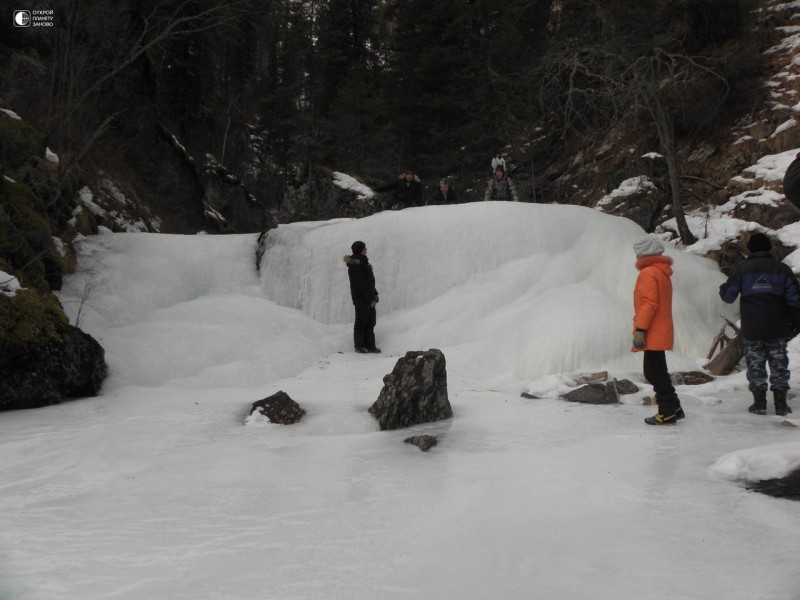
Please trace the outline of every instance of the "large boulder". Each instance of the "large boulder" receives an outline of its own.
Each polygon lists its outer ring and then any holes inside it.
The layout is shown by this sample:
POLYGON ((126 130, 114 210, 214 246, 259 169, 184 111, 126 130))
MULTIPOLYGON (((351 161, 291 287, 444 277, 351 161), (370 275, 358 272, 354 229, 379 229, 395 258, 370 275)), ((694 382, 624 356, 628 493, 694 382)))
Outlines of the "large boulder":
POLYGON ((378 420, 381 430, 391 430, 403 428, 422 423, 432 422, 449 418, 453 415, 447 392, 446 362, 443 353, 437 349, 431 349, 427 351, 411 351, 398 360, 392 372, 384 377, 384 385, 375 403, 369 408, 369 412, 378 420))
POLYGON ((564 394, 563 397, 566 401, 591 404, 604 404, 617 403, 618 399, 614 394, 609 392, 606 384, 598 383, 591 383, 572 390, 564 394))
POLYGON ((87 397, 97 395, 107 375, 107 366, 104 356, 104 350, 96 340, 76 327, 68 325, 62 339, 54 340, 40 347, 32 347, 26 352, 17 354, 12 360, 0 361, 0 410, 26 409, 55 404, 69 398, 87 397))

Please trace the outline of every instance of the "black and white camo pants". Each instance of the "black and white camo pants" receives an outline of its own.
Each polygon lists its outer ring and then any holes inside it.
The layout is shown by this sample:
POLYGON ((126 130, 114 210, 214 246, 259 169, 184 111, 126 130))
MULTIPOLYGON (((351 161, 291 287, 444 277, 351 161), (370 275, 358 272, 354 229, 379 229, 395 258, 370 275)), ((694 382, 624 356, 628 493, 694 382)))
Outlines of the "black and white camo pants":
POLYGON ((744 340, 744 351, 747 367, 746 375, 749 383, 750 391, 761 390, 767 390, 769 380, 769 387, 773 390, 788 390, 790 374, 788 363, 787 342, 784 338, 769 340, 744 340), (767 371, 767 363, 769 367, 769 377, 767 371))

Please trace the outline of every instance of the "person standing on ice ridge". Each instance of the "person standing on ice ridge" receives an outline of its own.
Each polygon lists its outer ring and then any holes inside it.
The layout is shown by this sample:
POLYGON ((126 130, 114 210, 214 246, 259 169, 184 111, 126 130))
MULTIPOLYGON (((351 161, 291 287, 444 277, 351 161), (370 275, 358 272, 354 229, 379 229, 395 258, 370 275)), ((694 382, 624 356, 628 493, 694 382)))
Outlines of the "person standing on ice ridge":
POLYGON ((362 241, 356 241, 351 245, 352 255, 344 256, 344 261, 347 266, 352 300, 355 308, 354 339, 355 351, 359 353, 377 353, 382 352, 376 346, 374 328, 376 324, 376 305, 379 301, 379 296, 375 286, 375 279, 372 266, 368 262, 366 244, 362 241))
POLYGON ((658 406, 658 412, 653 416, 645 419, 646 424, 661 425, 672 424, 686 417, 672 383, 667 366, 665 351, 672 349, 674 341, 674 331, 672 315, 672 258, 663 255, 664 247, 661 241, 653 235, 648 235, 636 242, 633 246, 636 258, 636 267, 639 271, 634 290, 633 352, 643 351, 643 373, 647 381, 653 386, 658 406))
POLYGON ((727 281, 720 286, 719 293, 723 301, 731 304, 741 295, 740 306, 741 330, 747 369, 746 374, 754 401, 747 411, 760 415, 766 415, 766 398, 768 385, 767 364, 769 364, 769 383, 773 393, 775 411, 777 415, 784 416, 791 412, 787 402, 790 372, 788 365, 787 343, 800 323, 800 288, 796 277, 790 268, 771 255, 772 244, 768 236, 758 232, 751 235, 747 244, 749 257, 732 268, 727 281))
POLYGON ((457 197, 455 192, 450 184, 450 181, 446 176, 440 180, 436 190, 431 198, 426 203, 426 205, 444 205, 457 203, 457 197))
POLYGON ((416 207, 422 205, 422 189, 419 177, 412 170, 406 170, 397 180, 386 185, 375 188, 375 192, 382 192, 393 191, 392 199, 390 203, 382 203, 383 209, 400 210, 409 207, 416 207))
POLYGON ((516 187, 511 179, 506 176, 504 164, 497 163, 495 167, 494 177, 489 181, 485 192, 484 201, 490 201, 494 200, 519 202, 516 187))

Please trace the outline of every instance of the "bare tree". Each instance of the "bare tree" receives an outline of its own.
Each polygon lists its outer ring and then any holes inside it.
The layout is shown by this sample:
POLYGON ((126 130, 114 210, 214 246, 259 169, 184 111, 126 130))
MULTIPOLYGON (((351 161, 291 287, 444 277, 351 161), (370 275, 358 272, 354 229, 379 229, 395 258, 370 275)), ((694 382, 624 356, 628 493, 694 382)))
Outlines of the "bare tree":
POLYGON ((74 326, 80 328, 82 320, 89 309, 99 313, 104 313, 100 309, 93 304, 93 298, 108 284, 108 277, 99 275, 102 266, 102 261, 98 260, 96 265, 91 265, 83 268, 76 272, 75 276, 80 278, 79 290, 80 296, 75 300, 67 300, 61 299, 62 304, 77 304, 78 308, 75 317, 74 326))
POLYGON ((680 171, 675 138, 675 115, 686 109, 682 91, 713 79, 714 85, 705 86, 715 90, 717 106, 721 105, 728 91, 727 81, 706 58, 694 56, 685 51, 680 40, 664 36, 645 48, 626 44, 624 36, 616 35, 611 26, 607 35, 597 36, 596 41, 585 43, 569 40, 558 50, 551 53, 544 67, 544 75, 540 89, 540 99, 545 109, 559 113, 566 128, 582 136, 625 119, 632 123, 649 123, 654 129, 667 166, 673 213, 681 240, 687 246, 697 240, 687 225, 681 193, 680 171))
POLYGON ((665 156, 670 184, 673 216, 676 220, 678 231, 684 245, 691 245, 697 241, 687 224, 684 211, 679 180, 680 175, 675 144, 674 121, 667 102, 676 110, 682 109, 679 101, 681 88, 696 84, 699 80, 710 77, 718 81, 719 95, 716 100, 717 108, 721 105, 729 90, 727 80, 701 57, 694 57, 682 51, 676 39, 671 44, 679 50, 672 52, 660 47, 654 48, 651 54, 632 62, 630 68, 632 91, 639 93, 633 96, 644 106, 656 128, 661 152, 665 156))
POLYGON ((47 133, 55 138, 63 148, 68 148, 62 178, 86 154, 94 142, 101 137, 120 112, 103 117, 96 115, 93 101, 121 73, 139 61, 147 58, 153 50, 176 39, 234 25, 243 14, 244 0, 213 0, 204 3, 191 0, 159 0, 153 4, 133 3, 127 6, 113 0, 96 2, 65 2, 62 16, 56 21, 53 33, 49 76, 51 93, 46 125, 47 133))

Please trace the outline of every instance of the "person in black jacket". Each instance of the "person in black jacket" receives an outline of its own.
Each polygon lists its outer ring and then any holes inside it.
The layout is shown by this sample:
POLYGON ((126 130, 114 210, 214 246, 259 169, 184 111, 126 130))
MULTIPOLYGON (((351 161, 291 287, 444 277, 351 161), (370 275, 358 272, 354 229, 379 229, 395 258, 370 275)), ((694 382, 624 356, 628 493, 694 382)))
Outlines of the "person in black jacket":
POLYGON ((748 241, 749 257, 731 269, 727 282, 720 286, 719 292, 723 302, 732 303, 741 295, 740 306, 741 330, 747 367, 746 376, 755 402, 747 409, 753 414, 766 415, 766 399, 768 383, 767 367, 769 363, 769 385, 772 389, 776 415, 785 415, 792 412, 787 403, 790 373, 788 365, 787 340, 793 336, 800 324, 800 286, 795 275, 789 267, 769 254, 772 247, 770 239, 764 233, 753 233, 748 241))
POLYGON ((367 247, 363 241, 356 241, 351 245, 352 255, 344 256, 344 261, 347 266, 352 300, 355 308, 354 339, 355 351, 359 353, 378 353, 382 351, 375 346, 376 305, 379 301, 379 296, 375 286, 375 280, 372 267, 367 257, 367 247))
POLYGON ((390 202, 384 204, 384 208, 388 208, 392 210, 401 210, 407 207, 422 205, 422 189, 419 177, 415 175, 412 171, 406 170, 396 181, 386 185, 375 188, 376 192, 394 191, 390 202))
POLYGON ((788 167, 783 178, 783 186, 785 197, 796 206, 800 209, 800 154, 798 154, 788 167))
POLYGON ((457 196, 450 183, 449 179, 445 177, 441 179, 437 188, 433 195, 426 203, 426 205, 441 205, 457 203, 457 196))

